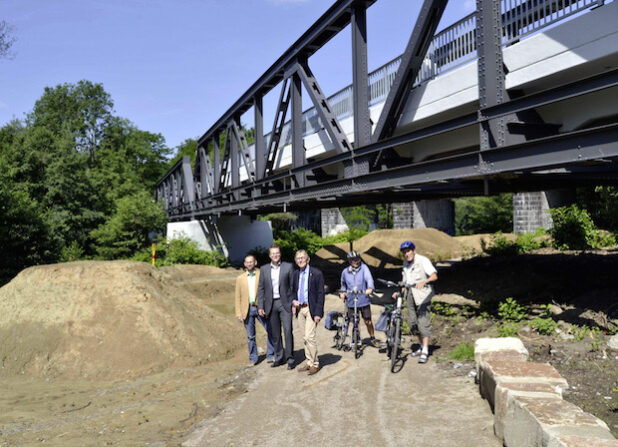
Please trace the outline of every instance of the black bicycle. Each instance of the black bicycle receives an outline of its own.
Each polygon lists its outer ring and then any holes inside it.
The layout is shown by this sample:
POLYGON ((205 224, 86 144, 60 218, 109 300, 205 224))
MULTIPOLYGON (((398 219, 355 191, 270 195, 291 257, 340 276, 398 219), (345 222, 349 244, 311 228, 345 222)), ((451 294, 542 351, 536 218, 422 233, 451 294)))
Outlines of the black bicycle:
POLYGON ((337 327, 336 342, 337 349, 342 349, 345 345, 345 340, 347 337, 349 323, 352 322, 352 335, 349 347, 349 349, 353 350, 355 359, 359 358, 361 353, 360 344, 361 346, 359 322, 360 321, 357 303, 358 299, 358 295, 362 293, 356 286, 351 290, 339 290, 338 293, 352 294, 354 305, 353 317, 351 321, 347 313, 347 305, 346 310, 342 325, 337 327))
MULTIPOLYGON (((404 297, 399 293, 396 299, 396 303, 394 306, 390 305, 385 305, 385 310, 390 312, 386 333, 386 351, 387 355, 390 359, 390 366, 391 372, 394 372, 396 363, 401 350, 403 318, 403 301, 405 297, 407 303, 411 290, 414 285, 406 285, 404 289, 404 297)), ((403 283, 397 283, 390 281, 378 279, 378 281, 390 287, 395 287, 399 288, 403 287, 403 283)))
POLYGON ((334 337, 334 345, 337 350, 342 350, 345 345, 345 340, 347 336, 347 332, 348 320, 347 314, 343 314, 337 313, 337 320, 335 324, 336 330, 334 337))

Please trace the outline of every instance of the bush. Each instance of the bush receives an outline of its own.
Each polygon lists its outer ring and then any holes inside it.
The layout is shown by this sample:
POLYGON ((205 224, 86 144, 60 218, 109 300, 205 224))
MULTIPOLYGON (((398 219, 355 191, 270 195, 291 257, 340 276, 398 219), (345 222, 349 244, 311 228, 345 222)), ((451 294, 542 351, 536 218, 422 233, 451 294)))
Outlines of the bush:
POLYGON ((451 359, 455 360, 464 361, 470 361, 474 360, 474 347, 471 343, 460 342, 454 349, 450 351, 448 355, 451 359))
POLYGON ((291 229, 297 221, 298 217, 296 214, 288 212, 282 212, 278 213, 272 213, 265 215, 259 216, 258 220, 270 221, 271 223, 273 234, 277 236, 283 231, 291 231, 291 229))
POLYGON ((176 239, 172 239, 168 244, 165 258, 162 265, 188 264, 209 265, 219 267, 225 267, 229 265, 227 258, 217 250, 213 251, 207 251, 199 249, 196 242, 186 237, 176 239))
POLYGON ((483 250, 487 253, 493 256, 507 256, 527 253, 531 251, 549 246, 547 239, 543 239, 545 232, 544 228, 540 228, 534 233, 517 234, 515 241, 508 240, 502 233, 497 233, 491 236, 491 241, 489 245, 486 245, 484 241, 482 242, 483 250))
POLYGON ((557 327, 557 322, 550 318, 542 318, 538 317, 531 321, 530 325, 540 334, 545 335, 550 335, 554 333, 557 327))
MULTIPOLYGON (((170 240, 168 244, 161 243, 157 244, 156 259, 156 267, 176 265, 177 264, 187 264, 208 265, 218 267, 225 267, 229 265, 228 259, 220 252, 216 250, 212 251, 208 251, 199 249, 196 242, 187 237, 178 238, 170 240)), ((152 252, 150 247, 137 252, 132 256, 132 260, 150 263, 152 258, 152 252)))
POLYGON ((514 337, 518 335, 519 323, 507 321, 498 325, 498 337, 514 337))
POLYGON ((581 209, 575 205, 567 207, 562 207, 550 210, 553 221, 553 227, 550 231, 553 241, 554 247, 560 250, 584 250, 590 248, 598 248, 616 245, 616 240, 613 235, 599 231, 587 211, 581 209))
POLYGON ((281 231, 278 238, 275 239, 275 244, 280 246, 283 259, 292 259, 297 251, 301 249, 306 250, 311 257, 324 246, 338 243, 353 242, 368 233, 364 230, 360 229, 352 229, 343 233, 325 238, 319 236, 310 230, 301 228, 293 231, 281 231))
POLYGON ((502 320, 517 322, 522 320, 526 318, 527 314, 524 307, 519 304, 511 297, 509 297, 503 302, 499 303, 498 308, 498 315, 502 320))

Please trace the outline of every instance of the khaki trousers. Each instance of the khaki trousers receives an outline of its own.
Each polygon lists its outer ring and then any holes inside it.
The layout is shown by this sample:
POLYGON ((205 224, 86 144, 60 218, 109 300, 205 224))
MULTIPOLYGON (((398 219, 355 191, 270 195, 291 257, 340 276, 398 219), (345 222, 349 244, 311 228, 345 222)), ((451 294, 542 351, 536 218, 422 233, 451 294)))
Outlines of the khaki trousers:
POLYGON ((317 344, 317 325, 311 316, 308 306, 300 309, 298 319, 299 327, 304 334, 303 338, 304 342, 304 348, 307 365, 310 367, 319 367, 317 344))

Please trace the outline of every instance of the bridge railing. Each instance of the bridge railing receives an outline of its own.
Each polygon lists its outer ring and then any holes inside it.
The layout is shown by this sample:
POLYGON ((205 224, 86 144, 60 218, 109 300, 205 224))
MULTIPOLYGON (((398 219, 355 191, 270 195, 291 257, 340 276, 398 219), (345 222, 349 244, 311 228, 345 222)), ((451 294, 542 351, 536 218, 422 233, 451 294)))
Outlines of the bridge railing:
MULTIPOLYGON (((550 26, 572 15, 583 13, 588 9, 612 1, 594 0, 500 0, 503 33, 502 38, 502 46, 511 45, 531 34, 550 26)), ((476 13, 472 13, 435 35, 430 44, 422 66, 413 85, 419 85, 471 61, 477 59, 477 20, 476 13)), ((375 106, 386 100, 402 60, 397 57, 367 75, 368 101, 369 107, 375 106)), ((171 169, 160 182, 168 177, 175 183, 171 189, 175 191, 182 190, 182 194, 165 190, 162 184, 159 188, 159 196, 171 198, 165 201, 167 209, 174 208, 178 209, 180 215, 185 213, 184 205, 192 200, 189 196, 194 187, 187 175, 187 163, 183 162, 182 175, 174 175, 173 169, 181 170, 180 166, 171 169)), ((327 98, 336 119, 341 120, 353 115, 353 89, 351 84, 327 98)), ((315 134, 324 128, 317 111, 314 107, 303 112, 302 126, 303 136, 315 134)), ((278 146, 282 147, 290 144, 292 139, 291 122, 284 123, 278 146)), ((231 184, 230 172, 225 172, 221 183, 226 186, 231 184)), ((269 146, 270 134, 265 136, 265 145, 269 146)), ((239 165, 244 167, 244 159, 239 159, 239 165)), ((199 179, 195 183, 199 188, 199 179)))
MULTIPOLYGON (((603 4, 603 0, 501 0, 503 24, 503 45, 510 45, 524 37, 563 19, 597 5, 603 4)), ((472 13, 436 34, 430 46, 415 84, 419 85, 432 79, 439 75, 476 59, 476 13, 472 13)), ((376 105, 386 100, 402 58, 397 57, 368 74, 369 82, 369 107, 376 105)), ((327 98, 339 121, 353 115, 352 85, 348 85, 327 98)), ((322 130, 323 126, 314 107, 310 107, 303 114, 303 135, 307 136, 322 130)), ((291 125, 288 120, 283 128, 280 145, 291 144, 291 125)), ((264 136, 268 143, 270 137, 270 133, 264 136)))

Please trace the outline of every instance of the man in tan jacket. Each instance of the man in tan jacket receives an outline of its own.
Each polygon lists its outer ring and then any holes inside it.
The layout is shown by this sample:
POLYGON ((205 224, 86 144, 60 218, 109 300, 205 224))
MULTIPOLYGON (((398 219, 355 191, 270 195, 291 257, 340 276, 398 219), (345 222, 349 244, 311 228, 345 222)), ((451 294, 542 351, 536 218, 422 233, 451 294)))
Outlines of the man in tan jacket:
POLYGON ((273 362, 274 358, 274 346, 272 342, 269 327, 269 322, 267 318, 263 318, 258 314, 257 301, 257 290, 260 272, 256 267, 257 261, 253 255, 247 255, 244 260, 245 272, 238 276, 236 280, 235 291, 235 312, 238 321, 244 324, 247 334, 247 338, 250 362, 254 365, 258 362, 258 353, 256 341, 256 319, 260 322, 268 334, 267 349, 267 362, 273 362))

